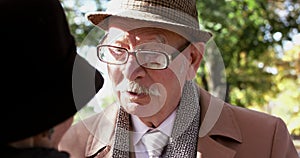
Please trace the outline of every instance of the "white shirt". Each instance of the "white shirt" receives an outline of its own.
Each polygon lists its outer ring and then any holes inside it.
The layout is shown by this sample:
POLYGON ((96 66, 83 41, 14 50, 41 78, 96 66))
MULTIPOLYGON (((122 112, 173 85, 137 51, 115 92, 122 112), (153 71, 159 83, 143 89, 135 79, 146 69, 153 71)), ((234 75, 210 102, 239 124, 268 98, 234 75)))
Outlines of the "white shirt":
POLYGON ((169 117, 162 122, 158 127, 154 129, 147 126, 135 115, 131 115, 131 119, 133 126, 133 132, 130 132, 130 137, 133 145, 136 158, 148 158, 148 155, 145 147, 141 140, 142 137, 149 129, 154 130, 159 130, 165 134, 170 137, 171 135, 175 119, 176 114, 176 110, 174 110, 169 117))

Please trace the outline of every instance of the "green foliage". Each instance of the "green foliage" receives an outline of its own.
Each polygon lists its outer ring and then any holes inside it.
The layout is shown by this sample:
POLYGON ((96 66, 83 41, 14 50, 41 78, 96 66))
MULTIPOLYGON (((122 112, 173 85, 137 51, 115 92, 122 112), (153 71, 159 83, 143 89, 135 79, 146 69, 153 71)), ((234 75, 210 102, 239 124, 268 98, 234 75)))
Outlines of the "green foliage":
POLYGON ((296 135, 300 135, 300 45, 290 50, 285 52, 282 58, 278 60, 276 65, 278 70, 278 73, 275 78, 277 84, 276 85, 280 92, 274 97, 270 99, 270 104, 268 105, 269 111, 272 114, 280 117, 288 124, 288 128, 290 132, 296 135))
POLYGON ((264 32, 260 30, 265 26, 267 20, 266 16, 267 14, 265 9, 267 4, 263 1, 254 1, 249 0, 245 1, 198 1, 198 9, 200 12, 200 23, 209 30, 213 31, 215 36, 214 40, 219 48, 221 52, 224 62, 226 68, 227 80, 230 90, 230 92, 235 91, 237 94, 230 93, 229 98, 230 102, 239 106, 246 106, 249 104, 261 104, 265 102, 264 99, 254 99, 261 94, 266 92, 272 85, 270 81, 270 74, 265 72, 257 66, 257 60, 262 54, 266 52, 270 44, 264 40, 264 32), (258 76, 265 81, 262 82, 258 82, 258 76))
MULTIPOLYGON (((281 54, 285 53, 282 49, 284 40, 291 40, 293 34, 299 33, 300 28, 299 15, 300 9, 299 2, 287 1, 280 1, 276 2, 260 0, 214 0, 208 1, 198 0, 197 3, 200 14, 199 21, 204 28, 212 31, 215 36, 213 39, 221 52, 225 66, 226 75, 229 89, 227 98, 232 104, 265 112, 281 117, 288 125, 290 132, 294 134, 299 134, 300 123, 299 116, 300 100, 299 77, 300 71, 294 65, 300 65, 299 58, 295 52, 291 53, 286 53, 283 58, 281 54), (274 39, 274 33, 280 33, 281 38, 274 39), (299 59, 296 61, 284 61, 284 58, 295 59, 299 59), (281 52, 275 50, 279 45, 281 52), (289 56, 286 54, 292 54, 295 56, 289 56), (284 16, 278 13, 285 13, 284 16)), ((213 82, 207 77, 207 73, 214 70, 208 70, 204 68, 198 72, 198 77, 196 80, 199 84, 204 85, 208 82, 213 82)))
POLYGON ((93 4, 95 10, 89 10, 91 11, 100 10, 104 9, 100 1, 92 0, 60 0, 62 5, 63 5, 70 27, 71 32, 74 36, 78 46, 79 46, 86 36, 94 27, 85 17, 85 15, 88 9, 92 9, 91 8, 85 4, 89 3, 93 4))

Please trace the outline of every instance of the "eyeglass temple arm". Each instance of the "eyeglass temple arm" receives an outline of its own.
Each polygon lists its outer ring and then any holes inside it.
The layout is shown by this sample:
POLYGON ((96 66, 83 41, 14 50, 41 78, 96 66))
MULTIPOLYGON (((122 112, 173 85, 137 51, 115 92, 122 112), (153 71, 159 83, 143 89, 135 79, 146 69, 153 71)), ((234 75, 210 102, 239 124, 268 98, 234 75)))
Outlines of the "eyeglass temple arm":
POLYGON ((179 49, 179 50, 174 53, 170 55, 168 55, 168 56, 171 62, 173 60, 182 52, 192 43, 190 42, 186 42, 184 46, 179 49))

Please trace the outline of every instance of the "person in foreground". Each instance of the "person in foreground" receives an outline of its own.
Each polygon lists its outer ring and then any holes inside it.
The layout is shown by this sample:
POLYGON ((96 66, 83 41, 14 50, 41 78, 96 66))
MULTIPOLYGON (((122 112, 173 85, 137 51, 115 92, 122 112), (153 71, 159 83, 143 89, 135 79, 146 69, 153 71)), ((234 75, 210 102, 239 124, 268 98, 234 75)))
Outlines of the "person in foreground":
POLYGON ((77 55, 75 41, 69 30, 69 26, 66 19, 63 8, 58 0, 0 0, 0 17, 2 22, 0 27, 2 56, 2 81, 1 88, 2 92, 1 97, 2 102, 0 120, 1 118, 0 143, 0 158, 69 158, 68 152, 58 150, 58 144, 64 134, 71 125, 73 121, 73 117, 88 101, 94 97, 93 93, 100 89, 104 81, 101 75, 84 59, 77 55), (83 97, 78 93, 73 93, 73 89, 78 89, 76 84, 79 79, 72 73, 80 73, 83 77, 79 80, 87 80, 85 75, 89 76, 94 79, 93 88, 89 94, 83 97), (83 99, 79 102, 75 102, 77 96, 83 99))
POLYGON ((95 25, 107 32, 97 47, 97 56, 101 62, 107 64, 107 71, 116 95, 116 103, 107 106, 103 111, 83 120, 72 126, 62 139, 58 149, 70 152, 72 158, 95 157, 99 158, 104 157, 123 158, 130 157, 143 158, 154 157, 191 158, 195 157, 210 158, 297 158, 298 156, 290 135, 284 122, 279 118, 266 114, 231 105, 212 95, 197 85, 194 81, 195 76, 201 62, 207 41, 211 39, 212 34, 205 30, 201 30, 199 26, 195 0, 112 0, 106 11, 89 13, 85 16, 95 25))

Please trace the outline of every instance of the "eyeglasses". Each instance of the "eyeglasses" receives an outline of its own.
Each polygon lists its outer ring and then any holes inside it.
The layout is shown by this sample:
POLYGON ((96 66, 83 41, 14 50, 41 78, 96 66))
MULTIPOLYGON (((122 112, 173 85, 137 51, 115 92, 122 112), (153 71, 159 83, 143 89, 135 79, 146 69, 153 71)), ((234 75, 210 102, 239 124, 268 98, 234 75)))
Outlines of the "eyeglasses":
MULTIPOLYGON (((161 47, 159 46, 154 49, 138 49, 132 52, 129 51, 125 48, 109 45, 98 45, 97 48, 97 55, 100 61, 101 61, 108 64, 116 65, 120 65, 125 64, 128 60, 130 54, 134 55, 139 65, 145 68, 151 69, 158 70, 166 69, 172 60, 173 60, 184 50, 190 45, 190 42, 187 42, 183 47, 178 50, 170 46, 163 44, 165 46, 161 47), (171 53, 170 52, 170 51, 174 52, 172 54, 168 54, 167 52, 171 53)), ((157 44, 162 45, 161 43, 157 43, 157 44)))

